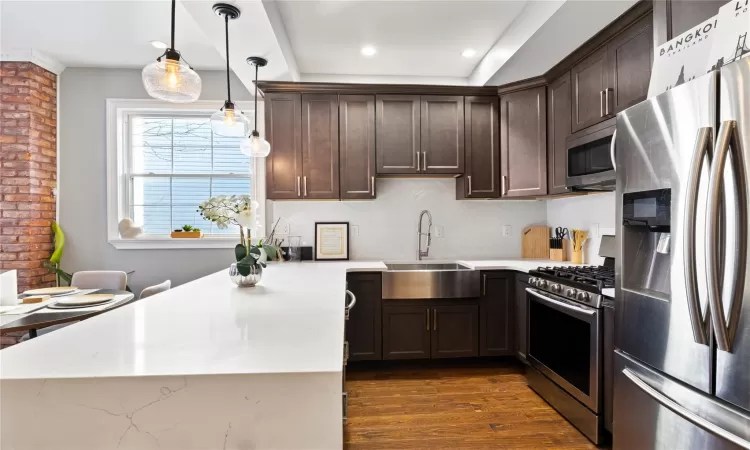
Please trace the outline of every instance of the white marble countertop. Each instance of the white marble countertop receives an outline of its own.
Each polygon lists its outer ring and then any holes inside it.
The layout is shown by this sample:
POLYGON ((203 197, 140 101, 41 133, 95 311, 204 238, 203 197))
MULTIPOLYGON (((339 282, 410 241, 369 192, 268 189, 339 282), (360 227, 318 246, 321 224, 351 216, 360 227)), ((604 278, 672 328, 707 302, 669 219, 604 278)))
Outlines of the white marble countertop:
MULTIPOLYGON (((347 272, 386 271, 384 262, 351 262, 315 262, 272 264, 264 272, 262 282, 257 287, 241 289, 232 284, 224 270, 151 297, 3 350, 0 354, 0 379, 32 379, 233 374, 257 374, 341 372, 344 328, 344 289, 347 272)), ((545 260, 499 259, 482 261, 464 260, 459 261, 478 270, 512 270, 526 272, 539 266, 566 264, 545 260)))

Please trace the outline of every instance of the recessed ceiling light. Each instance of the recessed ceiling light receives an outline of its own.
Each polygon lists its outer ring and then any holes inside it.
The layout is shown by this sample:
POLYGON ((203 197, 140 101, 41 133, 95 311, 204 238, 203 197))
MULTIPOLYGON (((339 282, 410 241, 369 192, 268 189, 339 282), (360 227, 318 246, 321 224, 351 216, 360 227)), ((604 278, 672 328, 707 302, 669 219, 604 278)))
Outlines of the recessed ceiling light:
POLYGON ((361 54, 365 56, 374 56, 377 52, 376 48, 374 46, 370 46, 368 45, 361 48, 361 54))
POLYGON ((463 50, 461 53, 462 56, 466 58, 471 58, 475 57, 477 53, 476 50, 470 48, 463 50))
POLYGON ((153 40, 149 42, 152 46, 158 49, 164 49, 168 48, 168 45, 165 43, 161 41, 155 40, 153 40))

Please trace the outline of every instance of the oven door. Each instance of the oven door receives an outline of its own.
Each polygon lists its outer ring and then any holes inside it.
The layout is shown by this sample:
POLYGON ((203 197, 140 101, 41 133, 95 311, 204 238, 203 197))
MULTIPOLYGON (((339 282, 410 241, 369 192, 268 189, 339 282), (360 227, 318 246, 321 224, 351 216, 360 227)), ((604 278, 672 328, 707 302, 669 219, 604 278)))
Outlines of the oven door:
POLYGON ((600 310, 593 308, 532 288, 527 288, 528 308, 528 360, 531 365, 595 413, 599 414, 602 410, 600 391, 600 385, 602 378, 602 342, 600 310))

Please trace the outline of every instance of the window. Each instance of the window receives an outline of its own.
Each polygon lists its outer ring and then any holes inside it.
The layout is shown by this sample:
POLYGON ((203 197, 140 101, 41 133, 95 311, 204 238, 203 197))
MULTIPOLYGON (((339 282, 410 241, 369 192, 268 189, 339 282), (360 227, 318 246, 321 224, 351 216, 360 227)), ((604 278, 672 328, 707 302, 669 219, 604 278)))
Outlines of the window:
MULTIPOLYGON (((239 151, 241 138, 216 136, 212 133, 209 118, 213 111, 206 104, 221 106, 221 102, 198 102, 186 105, 166 105, 160 102, 144 101, 108 100, 108 131, 110 135, 110 148, 108 152, 108 184, 109 190, 108 221, 110 242, 118 248, 220 247, 236 245, 237 227, 221 230, 212 223, 203 219, 197 211, 198 204, 213 196, 220 195, 249 194, 262 205, 262 193, 254 172, 256 162, 239 151), (187 224, 199 228, 205 233, 201 242, 169 239, 169 233, 187 224), (143 227, 143 234, 136 239, 121 239, 116 226, 125 217, 131 218, 135 225, 143 227)), ((258 227, 253 232, 253 236, 262 236, 262 220, 258 220, 258 227)), ((262 215, 262 208, 258 208, 259 219, 262 215)))

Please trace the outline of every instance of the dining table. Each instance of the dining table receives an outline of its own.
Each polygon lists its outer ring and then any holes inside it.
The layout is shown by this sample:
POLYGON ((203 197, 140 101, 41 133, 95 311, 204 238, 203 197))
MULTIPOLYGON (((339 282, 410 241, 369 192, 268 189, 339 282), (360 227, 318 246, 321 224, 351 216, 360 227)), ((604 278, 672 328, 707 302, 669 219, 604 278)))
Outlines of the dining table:
POLYGON ((0 314, 0 335, 25 331, 29 333, 29 338, 36 338, 38 330, 46 327, 80 321, 102 314, 135 301, 135 295, 131 292, 127 291, 103 289, 95 289, 93 290, 86 290, 86 294, 114 294, 114 300, 101 308, 84 307, 76 309, 53 309, 49 307, 52 303, 42 305, 37 309, 21 314, 13 314, 13 310, 0 314))

